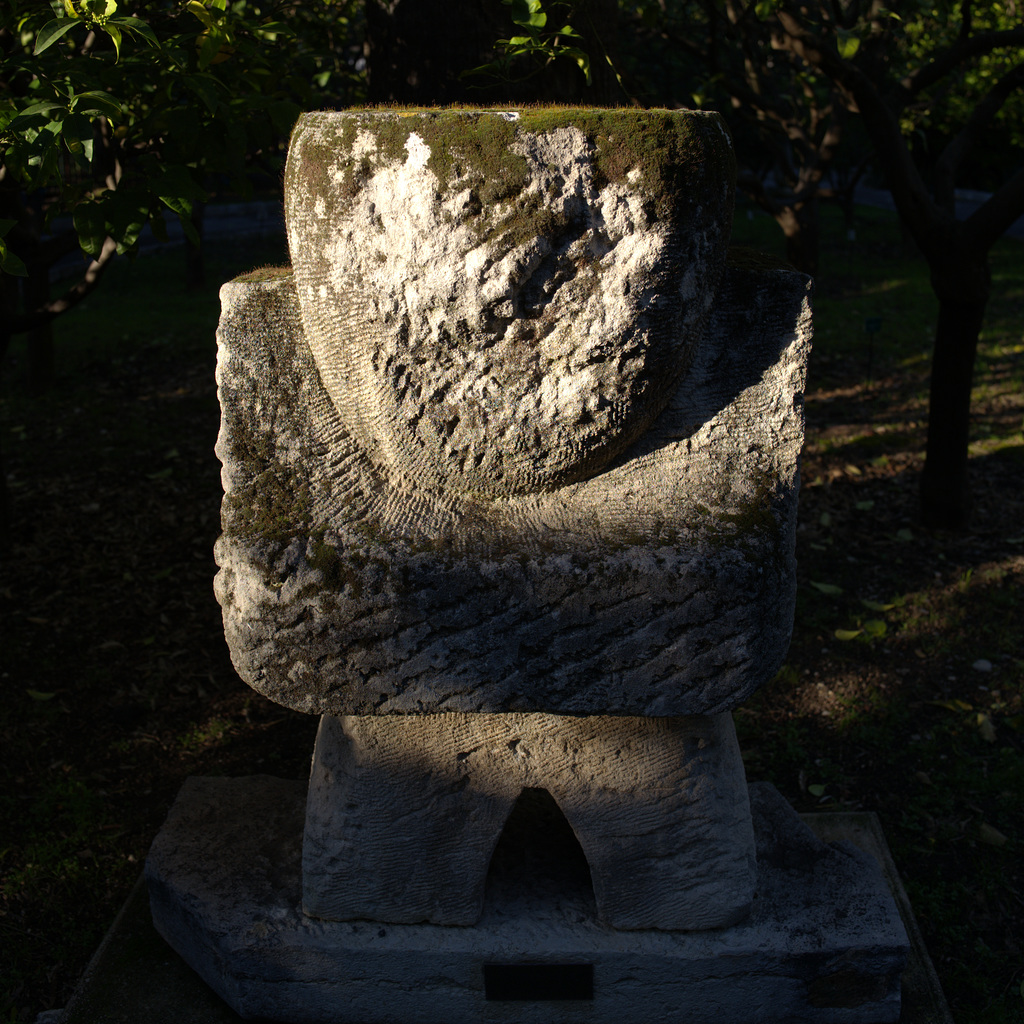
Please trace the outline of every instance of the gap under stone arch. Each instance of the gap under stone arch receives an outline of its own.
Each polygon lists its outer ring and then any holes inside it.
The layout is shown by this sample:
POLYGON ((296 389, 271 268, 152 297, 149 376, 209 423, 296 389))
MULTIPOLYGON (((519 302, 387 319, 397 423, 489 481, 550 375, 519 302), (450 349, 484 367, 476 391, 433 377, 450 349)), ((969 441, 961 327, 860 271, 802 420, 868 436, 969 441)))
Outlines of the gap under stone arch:
POLYGON ((526 787, 521 790, 510 812, 491 857, 486 882, 484 912, 486 918, 489 907, 508 906, 510 900, 522 907, 532 920, 569 914, 579 920, 596 917, 596 904, 589 865, 575 833, 555 800, 546 789, 526 787))

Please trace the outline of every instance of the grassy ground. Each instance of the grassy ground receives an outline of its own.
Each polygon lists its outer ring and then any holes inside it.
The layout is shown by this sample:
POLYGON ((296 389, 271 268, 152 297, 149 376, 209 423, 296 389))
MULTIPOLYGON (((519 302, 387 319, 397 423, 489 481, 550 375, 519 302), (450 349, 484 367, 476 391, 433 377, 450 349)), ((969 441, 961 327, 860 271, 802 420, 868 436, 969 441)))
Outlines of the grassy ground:
MULTIPOLYGON (((853 240, 838 219, 826 217, 826 249, 816 295, 816 341, 807 400, 808 430, 798 545, 800 597, 791 655, 776 680, 736 714, 750 777, 771 779, 800 810, 864 808, 879 813, 958 1024, 1018 1024, 1024 1020, 1024 641, 1024 494, 1024 338, 1024 246, 1005 242, 994 253, 996 287, 978 362, 972 459, 977 505, 975 528, 964 536, 923 531, 916 521, 916 483, 923 452, 929 350, 934 310, 924 265, 906 256, 892 215, 861 208, 853 240), (879 333, 865 333, 867 319, 881 319, 879 333)), ((216 288, 185 292, 180 252, 115 265, 101 291, 58 325, 59 380, 41 400, 25 396, 23 351, 12 351, 0 382, 0 432, 14 504, 14 546, 0 576, 2 773, 0 791, 0 1020, 31 1021, 39 1010, 61 1005, 140 870, 146 849, 186 775, 269 773, 299 778, 307 771, 315 721, 270 704, 247 689, 231 671, 211 587, 220 485, 213 445, 219 420, 213 378, 216 288)), ((283 254, 251 245, 210 250, 210 279, 215 283, 283 254)), ((740 211, 737 240, 778 248, 774 225, 740 211)))

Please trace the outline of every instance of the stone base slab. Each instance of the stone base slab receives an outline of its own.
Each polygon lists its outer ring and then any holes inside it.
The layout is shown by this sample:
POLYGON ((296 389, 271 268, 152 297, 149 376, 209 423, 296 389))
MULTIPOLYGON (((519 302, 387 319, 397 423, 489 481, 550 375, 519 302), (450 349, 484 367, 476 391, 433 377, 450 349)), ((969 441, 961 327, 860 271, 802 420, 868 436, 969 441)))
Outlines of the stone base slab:
POLYGON ((259 776, 243 779, 188 779, 151 851, 146 870, 155 928, 243 1019, 263 1018, 295 1024, 477 1024, 483 1022, 619 1024, 627 1020, 697 1024, 796 1022, 819 1024, 880 1024, 900 1019, 900 975, 908 950, 907 933, 876 861, 849 843, 825 844, 817 840, 772 787, 761 784, 750 787, 759 866, 758 891, 748 920, 731 928, 704 932, 616 931, 599 924, 585 862, 540 797, 513 814, 493 859, 481 921, 472 927, 322 921, 302 915, 300 865, 306 784, 259 776))

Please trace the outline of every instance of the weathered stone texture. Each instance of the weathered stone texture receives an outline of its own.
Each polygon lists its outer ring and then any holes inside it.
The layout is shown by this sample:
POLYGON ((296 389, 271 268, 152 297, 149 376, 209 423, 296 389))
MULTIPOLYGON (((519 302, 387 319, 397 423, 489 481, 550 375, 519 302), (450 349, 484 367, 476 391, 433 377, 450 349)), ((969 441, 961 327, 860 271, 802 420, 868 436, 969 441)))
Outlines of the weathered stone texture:
POLYGON ((776 672, 789 642, 795 588, 793 553, 804 375, 811 330, 806 278, 787 270, 728 268, 693 363, 650 429, 601 473, 553 491, 494 499, 402 489, 375 469, 347 428, 318 377, 301 325, 292 277, 229 284, 223 288, 218 371, 223 417, 219 446, 225 490, 217 588, 235 667, 251 686, 281 703, 312 713, 343 714, 534 711, 571 714, 708 715, 734 707, 776 672))
POLYGON ((884 1024, 900 1019, 899 975, 907 954, 906 934, 876 862, 849 844, 826 845, 816 840, 771 786, 751 785, 750 796, 758 858, 758 885, 750 917, 731 928, 697 932, 617 931, 599 923, 586 873, 548 875, 542 862, 514 853, 491 875, 482 920, 469 927, 321 921, 301 913, 300 848, 306 785, 266 777, 188 780, 152 848, 146 867, 155 927, 240 1015, 305 1024, 476 1024, 482 1020, 545 1024, 554 1018, 600 1024, 639 1020, 652 1024, 762 1024, 767 1020, 821 1024, 884 1024), (595 997, 587 1002, 496 1002, 485 999, 484 964, 592 964, 595 997))
POLYGON ((508 714, 448 714, 397 718, 373 716, 322 719, 310 779, 303 854, 303 908, 313 916, 337 920, 365 918, 384 922, 464 925, 475 924, 482 912, 487 869, 503 825, 523 788, 544 789, 551 794, 575 832, 589 864, 600 920, 614 928, 700 929, 730 926, 748 913, 755 885, 754 844, 745 776, 730 715, 649 719, 508 714))
POLYGON ((505 113, 469 111, 311 113, 299 118, 291 142, 284 186, 289 242, 306 336, 328 393, 368 460, 400 489, 498 496, 550 489, 593 474, 640 436, 668 400, 692 359, 722 271, 729 231, 734 177, 731 143, 718 115, 687 111, 544 110, 505 113))

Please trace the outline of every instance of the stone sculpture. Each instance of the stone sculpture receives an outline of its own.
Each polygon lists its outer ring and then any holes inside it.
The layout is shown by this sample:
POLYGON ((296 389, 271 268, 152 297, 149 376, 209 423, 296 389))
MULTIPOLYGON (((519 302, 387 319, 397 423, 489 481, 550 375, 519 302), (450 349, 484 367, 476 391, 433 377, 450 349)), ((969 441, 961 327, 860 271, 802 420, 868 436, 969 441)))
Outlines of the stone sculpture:
POLYGON ((646 1020, 896 1020, 905 936, 878 872, 853 851, 818 844, 771 789, 748 790, 729 712, 776 672, 788 646, 795 590, 794 543, 804 373, 811 329, 806 278, 756 258, 728 256, 733 172, 730 141, 717 114, 543 109, 519 112, 391 111, 304 115, 292 136, 285 199, 293 269, 255 275, 224 286, 218 373, 225 494, 216 589, 235 666, 247 683, 276 701, 322 717, 307 795, 275 780, 193 781, 153 847, 148 870, 157 927, 240 1012, 287 1021, 489 1020, 518 991, 517 1020, 546 1019, 548 998, 565 999, 573 1020, 612 1021, 626 1004, 646 1020), (546 902, 497 885, 497 905, 484 889, 492 853, 520 793, 544 789, 554 797, 585 852, 593 888, 565 885, 546 902), (338 1017, 336 985, 343 984, 352 1009, 338 1017), (224 876, 197 878, 195 865, 213 862, 224 876), (251 811, 267 822, 268 840, 243 815, 251 811), (242 855, 251 867, 244 883, 232 859, 242 855))

